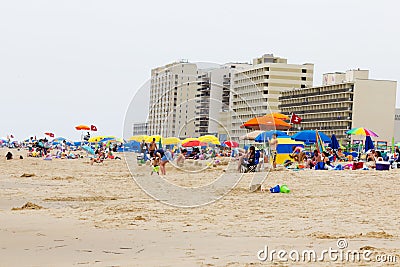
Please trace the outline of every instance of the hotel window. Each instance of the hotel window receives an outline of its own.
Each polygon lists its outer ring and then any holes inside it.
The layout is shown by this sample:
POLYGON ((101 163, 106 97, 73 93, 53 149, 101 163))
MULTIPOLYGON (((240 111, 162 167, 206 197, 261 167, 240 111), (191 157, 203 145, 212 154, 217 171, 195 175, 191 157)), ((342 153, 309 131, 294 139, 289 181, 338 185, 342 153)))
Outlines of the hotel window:
POLYGON ((307 70, 306 69, 302 69, 302 73, 307 73, 307 70))
POLYGON ((302 82, 303 81, 306 81, 306 77, 301 77, 302 82))

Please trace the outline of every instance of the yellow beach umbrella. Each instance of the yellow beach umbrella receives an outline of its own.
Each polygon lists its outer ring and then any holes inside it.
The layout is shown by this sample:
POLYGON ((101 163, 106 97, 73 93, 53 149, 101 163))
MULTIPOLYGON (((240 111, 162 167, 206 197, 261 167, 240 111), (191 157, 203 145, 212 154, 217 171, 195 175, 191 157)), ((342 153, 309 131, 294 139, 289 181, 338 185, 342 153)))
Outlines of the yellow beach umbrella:
POLYGON ((153 141, 153 137, 155 139, 155 143, 156 141, 157 143, 161 141, 162 141, 162 137, 159 135, 151 135, 153 136, 148 136, 145 140, 145 142, 149 142, 148 143, 153 141))
POLYGON ((204 135, 206 136, 202 136, 198 138, 201 142, 205 142, 210 143, 218 142, 219 144, 219 142, 218 138, 212 135, 204 135))
POLYGON ((168 138, 163 138, 163 140, 162 140, 164 145, 167 145, 178 144, 182 141, 179 138, 175 137, 166 137, 168 138))
POLYGON ((91 143, 96 143, 105 138, 105 136, 97 136, 89 138, 88 142, 91 143))
POLYGON ((149 136, 145 135, 136 135, 131 137, 127 140, 129 141, 133 141, 142 142, 142 140, 146 140, 149 136))

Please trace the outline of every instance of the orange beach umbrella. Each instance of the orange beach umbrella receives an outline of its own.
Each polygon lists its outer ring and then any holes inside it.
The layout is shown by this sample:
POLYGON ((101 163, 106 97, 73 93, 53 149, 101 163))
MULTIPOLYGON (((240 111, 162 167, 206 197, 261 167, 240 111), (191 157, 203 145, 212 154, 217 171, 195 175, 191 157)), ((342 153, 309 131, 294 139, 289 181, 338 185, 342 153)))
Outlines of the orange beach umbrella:
POLYGON ((79 125, 74 127, 76 128, 74 129, 79 130, 90 130, 91 128, 89 126, 85 125, 79 125))
POLYGON ((280 119, 277 119, 273 117, 269 116, 264 116, 260 117, 256 117, 249 120, 239 127, 244 128, 256 130, 286 130, 291 128, 290 124, 280 119))

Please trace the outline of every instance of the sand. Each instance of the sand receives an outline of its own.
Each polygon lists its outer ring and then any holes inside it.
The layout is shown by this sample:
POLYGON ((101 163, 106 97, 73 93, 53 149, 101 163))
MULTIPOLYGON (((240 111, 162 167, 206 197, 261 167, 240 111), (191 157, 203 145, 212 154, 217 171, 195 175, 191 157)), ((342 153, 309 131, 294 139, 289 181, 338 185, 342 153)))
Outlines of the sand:
MULTIPOLYGON (((244 175, 234 189, 216 202, 198 207, 178 208, 156 201, 141 190, 133 179, 124 160, 113 160, 91 166, 88 159, 46 161, 41 159, 28 158, 5 161, 6 150, 0 150, 0 266, 198 266, 291 266, 292 262, 260 262, 256 253, 267 245, 271 249, 300 250, 337 248, 337 239, 346 238, 349 249, 363 250, 368 249, 375 255, 385 254, 397 256, 397 265, 400 261, 400 182, 400 169, 388 171, 290 171, 282 168, 269 173, 258 173, 265 178, 263 187, 267 189, 278 184, 287 184, 292 191, 288 194, 272 194, 268 192, 249 192, 249 186, 253 178, 252 174, 244 175)), ((236 177, 235 171, 220 165, 188 174, 169 165, 165 179, 170 182, 182 186, 197 187, 212 182, 216 175, 223 173, 229 177, 236 177)), ((143 177, 151 171, 150 166, 142 166, 132 171, 138 177, 143 177)), ((370 263, 361 262, 349 264, 354 266, 377 265, 374 261, 370 263)), ((195 163, 185 162, 185 168, 193 168, 195 163)), ((25 151, 18 152, 14 149, 13 154, 25 156, 25 151)), ((311 264, 329 265, 329 262, 311 264)), ((295 265, 308 265, 298 261, 295 265)))

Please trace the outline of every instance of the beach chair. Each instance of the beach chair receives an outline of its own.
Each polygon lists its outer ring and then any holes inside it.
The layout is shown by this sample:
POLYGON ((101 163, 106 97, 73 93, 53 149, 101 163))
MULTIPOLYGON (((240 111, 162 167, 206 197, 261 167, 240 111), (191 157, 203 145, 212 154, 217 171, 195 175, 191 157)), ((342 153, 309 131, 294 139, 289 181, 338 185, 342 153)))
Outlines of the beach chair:
POLYGON ((251 164, 243 164, 241 170, 242 174, 243 173, 255 172, 259 163, 260 157, 260 151, 258 150, 256 151, 255 152, 255 158, 253 163, 251 164))

